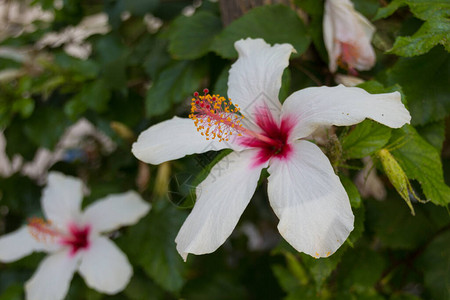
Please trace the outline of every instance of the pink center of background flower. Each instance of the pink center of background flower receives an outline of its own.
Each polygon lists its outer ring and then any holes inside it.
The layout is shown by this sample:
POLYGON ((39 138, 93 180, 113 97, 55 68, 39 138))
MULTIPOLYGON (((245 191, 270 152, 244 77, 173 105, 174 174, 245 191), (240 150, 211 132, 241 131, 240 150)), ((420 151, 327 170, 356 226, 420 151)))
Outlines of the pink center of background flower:
POLYGON ((76 224, 69 225, 69 229, 70 235, 64 236, 61 240, 61 244, 71 247, 71 255, 75 255, 79 250, 88 248, 90 243, 88 238, 91 229, 89 225, 79 226, 76 224))
POLYGON ((91 230, 91 225, 78 225, 72 222, 69 226, 69 233, 64 233, 59 230, 49 221, 45 221, 40 218, 33 218, 29 220, 28 227, 30 233, 38 242, 47 243, 53 243, 57 242, 65 246, 70 247, 70 255, 75 255, 79 250, 88 248, 90 244, 89 239, 89 234, 91 230))

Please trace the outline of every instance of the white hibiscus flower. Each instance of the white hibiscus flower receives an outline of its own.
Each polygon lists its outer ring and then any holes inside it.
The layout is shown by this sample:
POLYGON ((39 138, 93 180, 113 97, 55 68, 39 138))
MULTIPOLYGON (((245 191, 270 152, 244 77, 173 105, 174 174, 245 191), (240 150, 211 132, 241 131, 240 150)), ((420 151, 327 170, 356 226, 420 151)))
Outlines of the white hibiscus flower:
POLYGON ((124 254, 117 246, 101 233, 112 231, 122 226, 134 224, 150 211, 150 205, 142 200, 136 192, 130 191, 122 194, 110 195, 88 206, 83 213, 80 209, 81 205, 83 184, 79 179, 52 172, 48 178, 48 183, 43 192, 41 203, 47 221, 37 218, 31 219, 28 225, 23 227, 16 231, 5 235, 0 238, 0 262, 7 262, 15 261, 35 251, 42 251, 50 253, 42 262, 32 277, 25 285, 27 300, 56 300, 63 299, 67 293, 73 274, 77 270, 91 288, 106 294, 114 294, 124 289, 132 275, 132 267, 124 254))
POLYGON ((270 204, 280 220, 278 227, 280 233, 295 249, 315 257, 324 257, 334 253, 346 239, 353 228, 354 218, 346 192, 328 159, 316 145, 303 139, 321 125, 331 125, 346 126, 355 124, 369 118, 396 129, 409 121, 411 116, 402 103, 398 92, 372 95, 359 88, 335 87, 313 87, 295 92, 281 105, 278 98, 283 70, 288 66, 289 58, 294 49, 289 43, 271 46, 261 39, 248 39, 235 42, 239 57, 230 70, 228 85, 228 94, 232 102, 216 95, 199 96, 197 92, 192 103, 191 120, 176 117, 153 126, 142 132, 132 149, 133 154, 142 161, 153 164, 158 164, 190 154, 229 148, 235 150, 215 165, 208 176, 196 189, 197 200, 193 209, 176 237, 177 249, 185 260, 189 253, 203 254, 215 251, 230 235, 255 191, 261 170, 268 167, 268 193, 270 204))

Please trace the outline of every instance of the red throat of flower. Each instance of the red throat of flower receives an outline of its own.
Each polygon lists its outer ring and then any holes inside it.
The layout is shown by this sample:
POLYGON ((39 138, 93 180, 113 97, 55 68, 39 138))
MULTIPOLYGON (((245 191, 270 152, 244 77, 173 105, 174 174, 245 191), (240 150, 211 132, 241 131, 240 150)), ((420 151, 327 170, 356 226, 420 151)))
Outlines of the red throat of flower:
POLYGON ((282 119, 280 124, 274 119, 272 113, 268 108, 260 109, 257 112, 255 121, 260 130, 256 132, 243 127, 241 121, 244 117, 240 112, 238 105, 234 105, 231 101, 217 95, 212 96, 208 94, 208 89, 204 89, 204 96, 200 96, 198 92, 194 93, 191 106, 191 112, 190 116, 201 135, 205 136, 206 140, 218 138, 219 141, 228 141, 233 134, 238 137, 236 141, 240 144, 247 147, 260 149, 254 165, 266 162, 272 157, 287 158, 291 151, 291 147, 288 143, 288 138, 294 124, 289 118, 282 119))
POLYGON ((49 221, 45 221, 41 218, 31 218, 28 223, 28 228, 30 233, 38 242, 47 243, 57 243, 66 246, 70 247, 70 254, 74 255, 80 250, 89 248, 89 234, 91 229, 89 225, 79 226, 73 223, 69 225, 69 233, 64 233, 59 230, 49 221))

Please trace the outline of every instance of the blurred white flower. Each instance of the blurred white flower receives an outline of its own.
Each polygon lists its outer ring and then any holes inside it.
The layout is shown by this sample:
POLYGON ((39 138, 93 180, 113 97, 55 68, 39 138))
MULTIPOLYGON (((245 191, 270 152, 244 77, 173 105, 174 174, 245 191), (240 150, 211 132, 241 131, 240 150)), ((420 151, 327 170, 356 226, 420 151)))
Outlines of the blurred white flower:
POLYGON ((325 4, 325 11, 323 21, 323 32, 325 45, 328 52, 329 60, 329 68, 331 72, 335 72, 338 65, 349 70, 349 72, 355 74, 355 69, 360 70, 369 70, 375 63, 375 54, 371 44, 371 40, 375 30, 374 26, 363 16, 355 10, 350 0, 327 0, 325 4))
POLYGON ((163 21, 159 18, 156 17, 151 14, 146 14, 143 19, 144 23, 145 24, 148 31, 148 32, 152 33, 152 34, 157 32, 161 27, 163 25, 163 21))
POLYGON ((48 176, 48 183, 43 192, 41 203, 47 221, 37 218, 31 219, 27 225, 13 232, 0 237, 0 262, 13 262, 36 251, 43 251, 49 254, 41 263, 35 273, 27 282, 25 286, 27 300, 56 300, 63 299, 67 293, 74 273, 78 271, 89 287, 106 294, 114 294, 124 289, 132 275, 132 267, 124 253, 102 233, 113 231, 123 226, 132 225, 148 213, 151 207, 136 192, 132 191, 121 194, 110 195, 91 204, 82 213, 81 208, 83 183, 78 179, 54 172, 48 176))
POLYGON ((81 119, 68 128, 56 146, 54 152, 44 148, 38 149, 32 162, 23 163, 23 158, 17 155, 12 159, 14 163, 10 162, 5 153, 6 141, 2 132, 0 135, 0 163, 3 167, 0 167, 0 176, 7 177, 20 170, 21 173, 40 182, 44 181, 47 176, 47 171, 51 166, 60 161, 72 161, 78 159, 83 159, 83 155, 88 155, 88 153, 90 145, 85 142, 87 138, 92 138, 100 147, 100 151, 104 154, 109 154, 115 150, 116 144, 106 135, 100 131, 91 123, 85 119, 81 119), (79 155, 76 157, 73 155, 79 155))
POLYGON ((40 5, 36 4, 32 5, 30 0, 22 1, 12 0, 14 1, 0 0, 0 42, 6 38, 19 36, 25 32, 34 32, 37 28, 33 23, 37 21, 50 22, 54 19, 53 12, 43 11, 40 5))
POLYGON ((99 13, 84 18, 77 26, 71 26, 67 27, 58 33, 56 32, 50 32, 43 36, 37 43, 37 48, 42 48, 47 46, 52 47, 58 47, 64 44, 64 49, 68 54, 81 59, 87 59, 91 53, 91 44, 85 41, 89 37, 96 34, 107 34, 111 29, 108 23, 108 16, 104 13, 99 13))

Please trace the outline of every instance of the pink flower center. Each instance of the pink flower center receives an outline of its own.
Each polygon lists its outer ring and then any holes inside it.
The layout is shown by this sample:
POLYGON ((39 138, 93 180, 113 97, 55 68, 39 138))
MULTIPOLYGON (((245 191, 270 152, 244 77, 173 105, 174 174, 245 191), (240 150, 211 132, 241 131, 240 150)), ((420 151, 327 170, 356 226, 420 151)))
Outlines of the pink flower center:
POLYGON ((294 125, 294 123, 288 118, 281 120, 280 124, 274 119, 272 114, 268 108, 258 110, 255 120, 256 124, 259 128, 258 132, 244 128, 240 121, 245 118, 240 112, 238 105, 234 105, 231 101, 217 95, 212 96, 208 94, 209 90, 204 89, 205 96, 199 96, 198 92, 194 93, 191 106, 191 113, 189 116, 194 122, 197 129, 207 140, 218 138, 219 141, 228 141, 230 136, 236 134, 238 143, 244 146, 259 149, 257 157, 255 159, 255 166, 267 161, 273 157, 287 159, 292 150, 291 146, 287 141, 294 125))
POLYGON ((288 118, 285 118, 281 120, 280 124, 277 123, 269 109, 263 109, 258 111, 256 118, 256 123, 262 131, 260 134, 249 134, 249 132, 238 140, 242 145, 254 148, 259 148, 258 155, 257 154, 255 165, 261 164, 269 160, 270 158, 275 157, 279 159, 288 159, 292 151, 292 147, 289 143, 289 137, 293 127, 294 127, 294 122, 288 118))
POLYGON ((70 254, 74 255, 80 250, 88 248, 90 244, 89 239, 89 234, 91 230, 91 225, 78 225, 74 223, 70 224, 67 233, 62 232, 57 228, 49 221, 47 222, 40 218, 33 218, 29 220, 28 227, 30 233, 37 241, 47 243, 58 243, 70 247, 70 254))
POLYGON ((89 225, 81 226, 79 228, 79 226, 75 224, 70 224, 69 229, 70 235, 65 236, 60 240, 61 244, 71 247, 71 253, 72 255, 76 254, 79 250, 83 249, 87 249, 89 246, 89 239, 88 241, 89 234, 91 229, 89 225))

